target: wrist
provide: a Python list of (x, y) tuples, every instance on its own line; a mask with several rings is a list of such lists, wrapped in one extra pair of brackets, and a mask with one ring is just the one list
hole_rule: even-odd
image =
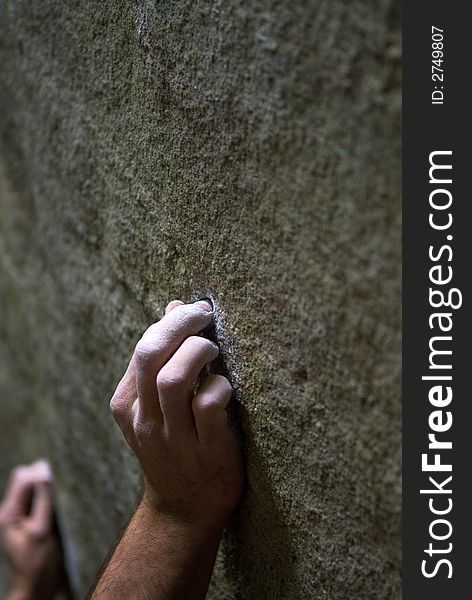
[(176, 536), (193, 544), (206, 543), (210, 540), (215, 539), (220, 539), (227, 522), (226, 518), (219, 518), (214, 515), (204, 515), (186, 514), (181, 511), (166, 510), (161, 506), (154, 493), (151, 489), (145, 488), (143, 495), (137, 509), (149, 527), (166, 528), (166, 530), (173, 531)]

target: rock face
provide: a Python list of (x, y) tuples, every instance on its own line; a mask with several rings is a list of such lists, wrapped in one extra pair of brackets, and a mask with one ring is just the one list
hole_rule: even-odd
[(209, 599), (397, 599), (400, 586), (400, 50), (398, 2), (387, 0), (190, 1), (0, 0), (0, 330), (1, 460), (0, 487), (13, 464), (47, 454), (55, 471), (72, 576), (79, 594), (84, 594), (133, 506), (138, 486), (138, 469), (109, 413), (108, 401), (138, 338), (171, 298), (192, 299), (210, 293), (216, 304), (223, 355), (235, 390), (234, 404), (247, 462), (247, 496), (223, 540)]

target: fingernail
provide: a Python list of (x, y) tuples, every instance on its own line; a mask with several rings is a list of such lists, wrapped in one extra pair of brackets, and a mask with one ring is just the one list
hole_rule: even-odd
[(213, 307), (210, 301), (211, 300), (200, 300), (195, 303), (195, 304), (207, 312), (211, 313), (212, 311), (213, 313)]

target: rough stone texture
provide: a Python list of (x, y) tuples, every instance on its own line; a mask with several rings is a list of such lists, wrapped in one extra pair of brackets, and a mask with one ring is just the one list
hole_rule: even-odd
[(236, 390), (235, 403), (247, 460), (248, 486), (246, 497), (224, 541), (209, 597), (213, 599), (387, 599), (399, 597), (400, 531), (400, 152), (399, 9), (396, 0), (340, 0), (190, 1), (0, 0), (0, 299), (1, 487), (12, 464), (46, 454), (53, 461), (76, 585), (83, 595), (134, 503), (138, 470), (109, 414), (108, 400), (140, 334), (174, 296), (188, 301), (203, 291), (212, 294), (217, 304), (223, 351)]

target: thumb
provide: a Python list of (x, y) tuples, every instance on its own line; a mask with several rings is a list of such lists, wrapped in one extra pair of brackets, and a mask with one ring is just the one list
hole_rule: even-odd
[(31, 529), (40, 534), (48, 534), (52, 529), (54, 506), (52, 487), (52, 483), (49, 481), (42, 481), (36, 483), (34, 487), (34, 493), (32, 507), (28, 521)]

